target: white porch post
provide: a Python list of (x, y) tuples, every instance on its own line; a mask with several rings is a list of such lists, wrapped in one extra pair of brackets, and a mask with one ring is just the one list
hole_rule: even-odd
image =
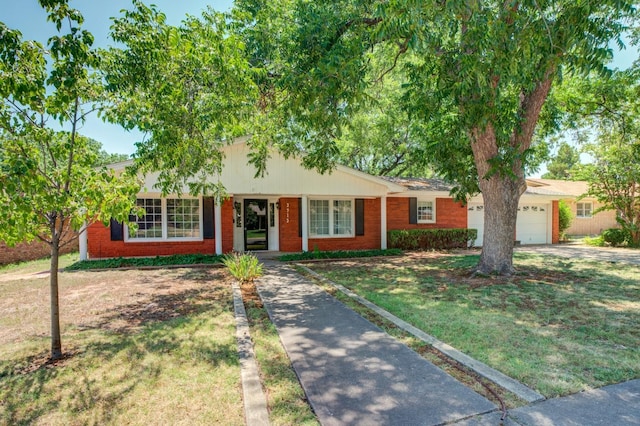
[(216, 198), (214, 205), (214, 225), (215, 247), (215, 253), (218, 255), (222, 254), (222, 228), (221, 207), (220, 200)]
[(302, 237), (302, 251), (304, 252), (308, 251), (308, 203), (307, 196), (301, 196), (301, 215)]
[(381, 216), (380, 221), (381, 221), (380, 225), (381, 233), (381, 249), (383, 250), (387, 249), (387, 196), (382, 196), (380, 200), (381, 204)]
[(87, 225), (88, 224), (84, 223), (79, 234), (79, 252), (80, 260), (83, 261), (88, 259), (88, 244), (87, 229)]

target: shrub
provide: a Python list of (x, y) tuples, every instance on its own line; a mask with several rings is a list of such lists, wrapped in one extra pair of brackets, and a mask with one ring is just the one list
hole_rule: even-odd
[(441, 250), (457, 248), (465, 248), (472, 246), (477, 237), (477, 230), (463, 228), (457, 229), (437, 229), (432, 228), (428, 229), (395, 230), (389, 231), (388, 240), (390, 247), (397, 248), (404, 250)]
[(617, 228), (611, 228), (606, 230), (602, 232), (602, 237), (604, 241), (614, 247), (622, 245), (630, 241), (630, 236), (629, 232), (623, 229)]
[(180, 265), (209, 264), (215, 265), (220, 263), (222, 256), (218, 255), (192, 254), (187, 255), (176, 255), (149, 257), (117, 258), (90, 260), (79, 261), (65, 268), (65, 271), (100, 269), (107, 269), (127, 267), (155, 267)]
[(277, 260), (284, 261), (299, 261), (304, 260), (327, 259), (350, 258), (366, 257), (385, 256), (393, 256), (402, 255), (402, 251), (398, 249), (374, 250), (337, 251), (321, 251), (314, 247), (314, 250), (306, 252), (281, 255)]
[(585, 237), (583, 241), (586, 245), (600, 247), (604, 247), (605, 243), (604, 239), (602, 235), (597, 236), (592, 238), (590, 237)]
[(568, 204), (561, 200), (559, 202), (559, 233), (562, 240), (566, 239), (565, 231), (569, 228), (571, 224), (573, 219), (573, 215), (571, 209)]
[(262, 265), (255, 255), (247, 253), (242, 254), (238, 253), (232, 253), (224, 256), (222, 260), (223, 264), (227, 267), (230, 273), (238, 282), (243, 283), (251, 282), (255, 279), (263, 275)]

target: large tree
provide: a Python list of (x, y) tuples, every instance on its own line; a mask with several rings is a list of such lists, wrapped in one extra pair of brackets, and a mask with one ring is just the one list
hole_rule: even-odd
[(95, 220), (106, 222), (112, 217), (126, 222), (140, 187), (136, 178), (125, 174), (118, 176), (106, 169), (96, 169), (97, 154), (89, 139), (79, 135), (78, 131), (86, 115), (97, 110), (100, 97), (101, 79), (92, 71), (100, 59), (91, 48), (93, 36), (81, 28), (83, 17), (63, 0), (41, 0), (41, 4), (48, 13), (48, 19), (56, 25), (59, 33), (49, 39), (47, 48), (34, 41), (23, 41), (20, 33), (0, 23), (0, 93), (2, 100), (0, 107), (0, 239), (10, 244), (37, 238), (49, 244), (51, 251), (50, 286), (51, 308), (51, 359), (63, 356), (61, 338), (58, 293), (58, 255), (61, 246), (72, 239), (73, 231), (78, 231)]
[(285, 152), (303, 149), (305, 164), (330, 169), (336, 152), (335, 143), (344, 125), (359, 107), (366, 104), (368, 90), (381, 81), (382, 75), (374, 76), (370, 71), (371, 64), (386, 61), (385, 74), (402, 64), (404, 94), (402, 104), (411, 117), (421, 121), (428, 132), (422, 142), (426, 153), (441, 175), (458, 183), (457, 194), (462, 197), (481, 190), (485, 204), (484, 244), (477, 272), (509, 274), (513, 271), (512, 257), (518, 201), (526, 188), (525, 169), (530, 161), (532, 140), (541, 111), (554, 81), (562, 73), (587, 70), (602, 70), (611, 57), (610, 42), (620, 42), (620, 35), (637, 15), (634, 0), (577, 1), (573, 0), (480, 1), (474, 0), (433, 1), (327, 0), (322, 1), (288, 0), (274, 5), (265, 0), (237, 0), (235, 13), (243, 35), (250, 40), (247, 44), (253, 65), (266, 70), (261, 92), (276, 100), (268, 113), (282, 133), (289, 131), (275, 143)]

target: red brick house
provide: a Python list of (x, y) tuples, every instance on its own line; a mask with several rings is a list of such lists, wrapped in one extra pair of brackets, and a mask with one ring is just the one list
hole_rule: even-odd
[[(449, 194), (449, 187), (438, 180), (379, 178), (340, 165), (330, 174), (322, 175), (313, 170), (304, 169), (297, 160), (273, 153), (267, 164), (268, 175), (255, 179), (253, 167), (247, 164), (246, 138), (224, 148), (225, 160), (222, 173), (212, 178), (223, 183), (230, 197), (219, 205), (212, 197), (162, 197), (153, 190), (157, 175), (147, 175), (144, 187), (151, 189), (139, 195), (138, 204), (146, 209), (148, 215), (137, 219), (139, 229), (133, 236), (124, 225), (112, 222), (107, 228), (100, 223), (91, 225), (86, 234), (89, 258), (144, 256), (197, 253), (224, 253), (232, 251), (254, 251), (261, 250), (291, 252), (315, 250), (346, 250), (387, 248), (387, 231), (414, 228), (456, 228), (477, 227), (482, 217), (482, 197), (476, 197), (466, 206), (454, 201)], [(532, 193), (523, 194), (526, 221), (536, 220), (535, 232), (541, 233), (533, 237), (524, 232), (533, 228), (528, 224), (522, 225), (521, 243), (557, 243), (557, 195)], [(126, 162), (112, 166), (116, 169), (126, 167)]]

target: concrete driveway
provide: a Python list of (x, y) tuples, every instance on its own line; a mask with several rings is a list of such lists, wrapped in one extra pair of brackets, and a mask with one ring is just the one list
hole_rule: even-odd
[(517, 251), (523, 251), (568, 258), (582, 259), (615, 263), (626, 263), (640, 265), (640, 249), (615, 248), (607, 247), (595, 247), (578, 244), (570, 244), (540, 245), (529, 245), (519, 246), (514, 249)]

